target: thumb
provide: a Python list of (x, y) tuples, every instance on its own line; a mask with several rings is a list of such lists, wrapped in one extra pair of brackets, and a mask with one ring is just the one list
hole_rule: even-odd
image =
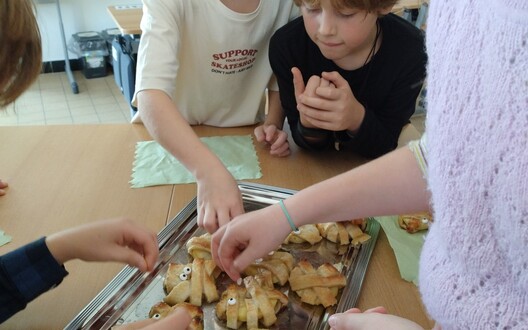
[(294, 94), (296, 98), (297, 99), (303, 92), (304, 94), (305, 86), (301, 71), (296, 67), (293, 67), (291, 70), (292, 76), (293, 74)]
[(252, 263), (258, 258), (259, 258), (259, 255), (255, 255), (253, 251), (254, 249), (248, 246), (234, 259), (233, 264), (234, 268), (240, 273), (241, 273)]

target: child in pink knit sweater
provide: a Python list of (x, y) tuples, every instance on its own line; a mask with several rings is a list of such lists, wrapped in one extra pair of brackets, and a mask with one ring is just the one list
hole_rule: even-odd
[[(528, 29), (528, 0), (437, 0), (431, 1), (426, 40), (429, 59), (428, 76), (428, 114), (425, 138), (341, 175), (307, 188), (284, 201), (295, 226), (313, 223), (314, 219), (324, 222), (368, 216), (399, 214), (433, 208), (435, 219), (424, 245), (420, 265), (420, 289), (424, 303), (430, 315), (444, 329), (528, 329)], [(292, 229), (278, 204), (237, 217), (213, 235), (213, 256), (235, 281), (249, 263), (276, 248)], [(356, 308), (347, 313), (333, 315), (328, 321), (332, 329), (422, 329), (417, 323), (386, 313), (383, 308), (376, 308), (362, 313)]]

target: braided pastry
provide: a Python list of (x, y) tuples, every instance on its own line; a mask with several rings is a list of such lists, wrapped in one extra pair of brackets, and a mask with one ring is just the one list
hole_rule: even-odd
[(297, 266), (291, 271), (289, 279), (290, 288), (301, 298), (301, 301), (311, 305), (323, 305), (325, 308), (337, 304), (337, 298), (338, 290), (346, 285), (346, 278), (332, 265), (328, 263), (322, 264), (318, 269), (314, 269), (312, 265), (308, 262), (303, 260), (299, 262)]
[(284, 244), (295, 243), (302, 243), (307, 242), (313, 245), (321, 241), (322, 238), (316, 226), (312, 224), (308, 224), (310, 225), (305, 225), (298, 228), (298, 232), (292, 232), (285, 238)]
[(421, 212), (416, 214), (404, 215), (400, 215), (398, 218), (398, 222), (401, 228), (405, 229), (409, 233), (415, 233), (419, 231), (427, 230), (433, 221), (431, 212)]
[(188, 240), (186, 244), (187, 249), (189, 254), (195, 259), (201, 259), (210, 260), (212, 259), (211, 252), (211, 234), (207, 233), (200, 236), (193, 237)]
[(188, 329), (193, 330), (203, 330), (203, 311), (200, 307), (187, 303), (179, 303), (173, 306), (171, 306), (163, 302), (159, 302), (158, 304), (154, 305), (151, 309), (149, 313), (149, 318), (160, 319), (165, 317), (176, 308), (181, 308), (185, 309), (192, 319)]
[(277, 283), (283, 285), (287, 283), (290, 273), (293, 268), (294, 261), (293, 257), (289, 252), (277, 251), (271, 255), (267, 256), (263, 259), (255, 261), (255, 262), (247, 267), (242, 273), (249, 276), (256, 275), (262, 272), (263, 269), (269, 271), (271, 274), (273, 283)]
[(257, 329), (259, 321), (266, 327), (273, 325), (277, 320), (276, 314), (287, 304), (288, 300), (286, 295), (276, 289), (261, 285), (261, 283), (256, 277), (250, 276), (244, 279), (244, 287), (233, 284), (229, 285), (225, 292), (223, 292), (220, 300), (217, 304), (215, 309), (217, 317), (222, 320), (226, 321), (227, 328), (234, 329), (238, 329), (245, 321), (247, 329)]
[(363, 232), (362, 228), (366, 222), (361, 219), (356, 220), (339, 222), (332, 222), (328, 223), (316, 224), (321, 236), (335, 243), (342, 245), (346, 245), (350, 244), (357, 245), (361, 244), (369, 240), (370, 236)]
[(163, 284), (165, 291), (168, 295), (164, 298), (164, 302), (173, 305), (187, 301), (196, 306), (202, 306), (202, 296), (205, 296), (208, 303), (218, 300), (219, 296), (215, 283), (215, 279), (220, 273), (213, 260), (195, 259), (192, 263), (186, 264), (170, 264)]

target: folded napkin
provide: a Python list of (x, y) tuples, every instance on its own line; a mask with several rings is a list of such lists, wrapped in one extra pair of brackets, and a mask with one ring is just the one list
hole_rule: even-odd
[[(194, 177), (182, 164), (155, 141), (137, 142), (132, 174), (132, 180), (130, 181), (132, 188), (140, 188), (150, 186), (169, 184), (179, 184), (197, 182)], [(232, 136), (208, 137), (201, 138), (201, 141), (215, 154), (216, 154), (236, 180), (251, 179), (257, 179), (262, 177), (259, 163), (253, 143), (252, 139), (250, 135)]]
[(0, 230), (0, 246), (2, 246), (10, 242), (11, 242), (12, 238), (11, 236), (6, 235), (4, 231)]
[(413, 234), (408, 233), (398, 225), (398, 216), (386, 216), (384, 217), (377, 217), (375, 218), (380, 224), (387, 236), (389, 242), (395, 254), (401, 277), (405, 280), (418, 285), (418, 279), (419, 261), (422, 248), (427, 231), (418, 232)]

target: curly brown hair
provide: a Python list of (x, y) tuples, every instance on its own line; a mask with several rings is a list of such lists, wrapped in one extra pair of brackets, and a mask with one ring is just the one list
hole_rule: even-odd
[[(337, 9), (355, 8), (369, 12), (374, 12), (378, 10), (383, 9), (394, 6), (398, 0), (330, 0), (333, 7)], [(321, 1), (322, 0), (293, 0), (296, 5), (300, 6), (305, 3), (311, 6), (319, 6)]]
[(41, 71), (42, 63), (42, 50), (40, 33), (35, 15), (33, 2), (30, 0), (0, 0), (0, 68), (2, 72), (0, 75), (0, 108), (4, 107), (15, 101), (36, 79)]

